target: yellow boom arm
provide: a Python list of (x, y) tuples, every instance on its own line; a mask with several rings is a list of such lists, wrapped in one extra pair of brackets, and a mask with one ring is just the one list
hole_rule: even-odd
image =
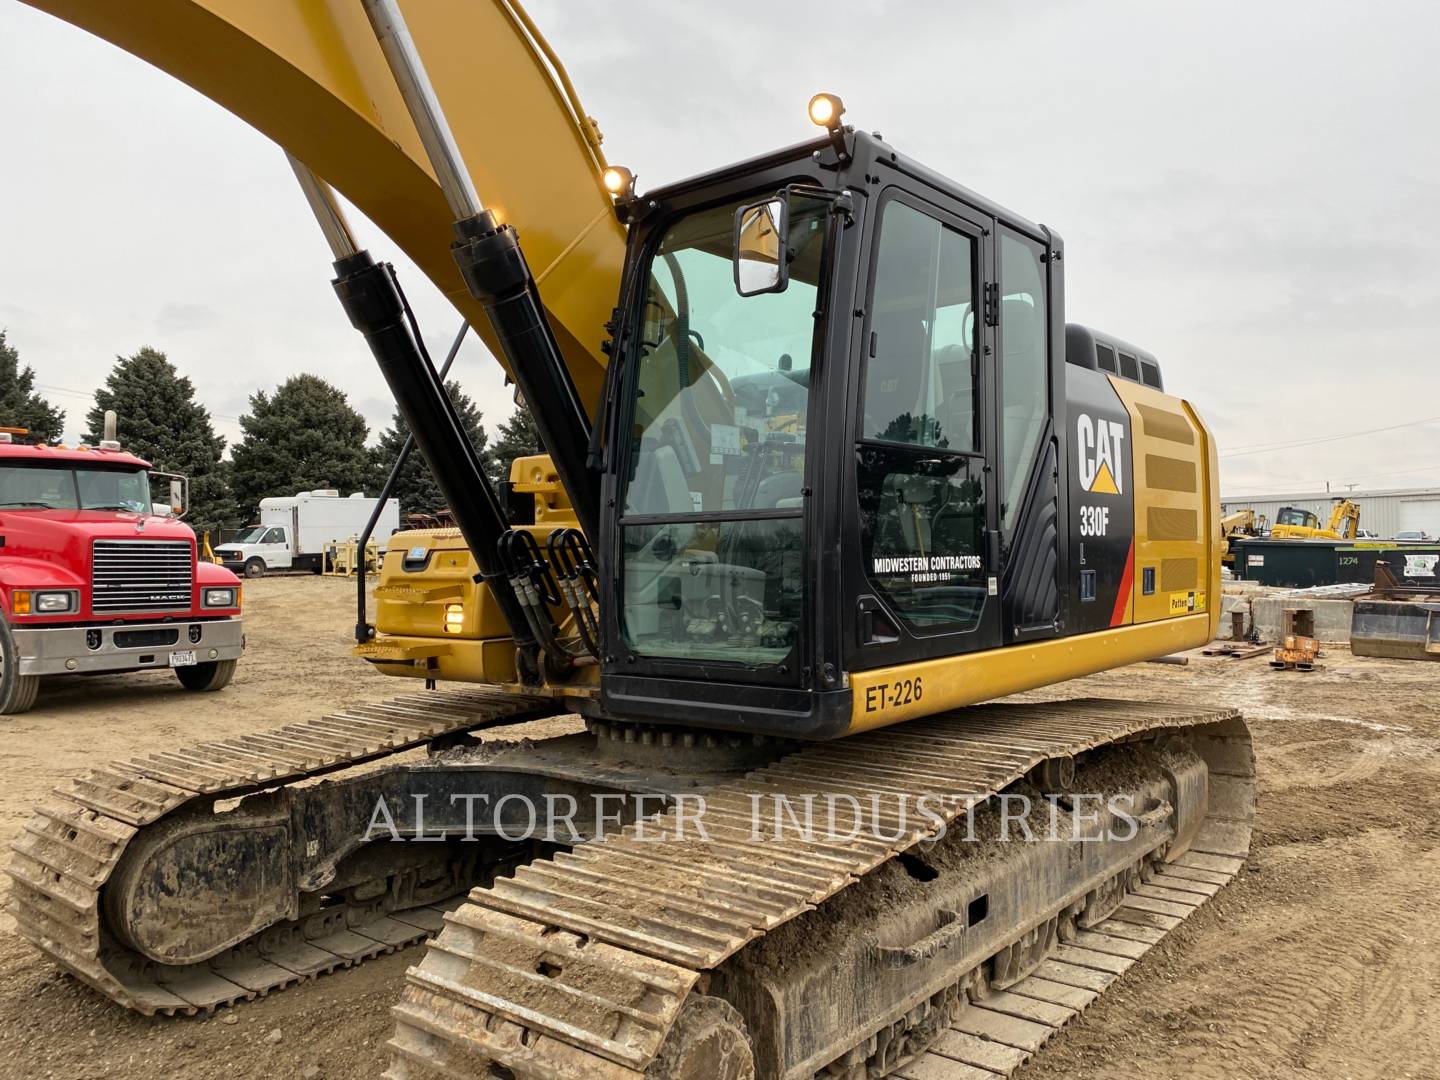
[[(348, 198), (406, 253), (466, 317), (497, 357), (501, 355), (480, 305), (472, 299), (449, 253), (452, 218), (360, 1), (346, 0), (26, 0), (33, 6), (83, 28), (177, 77), (269, 136)], [(603, 187), (599, 131), (585, 115), (560, 64), (515, 0), (405, 0), (403, 11), (476, 187), (484, 201), (519, 231), (575, 386), (589, 408), (598, 400), (605, 361), (599, 348), (618, 289), (625, 239)]]

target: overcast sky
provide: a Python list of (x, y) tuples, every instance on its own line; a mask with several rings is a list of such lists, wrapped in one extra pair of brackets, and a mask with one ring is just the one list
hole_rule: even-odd
[[(608, 157), (636, 169), (642, 189), (811, 136), (803, 106), (816, 89), (841, 93), (852, 119), (928, 165), (1060, 232), (1067, 242), (1067, 317), (1126, 337), (1160, 357), (1169, 389), (1195, 401), (1219, 436), (1226, 493), (1440, 484), (1440, 418), (1440, 377), (1440, 5), (1430, 2), (1063, 2), (739, 2), (531, 0), (529, 6), (603, 128)], [(147, 344), (168, 352), (231, 440), (250, 393), (307, 370), (345, 387), (374, 430), (390, 421), (391, 403), (367, 349), (345, 320), (328, 285), (328, 255), (281, 154), (267, 139), (181, 83), (79, 30), (11, 0), (0, 0), (0, 324), (75, 433), (114, 357)], [(496, 364), (471, 344), (455, 369), (492, 422), (511, 410)], [(433, 348), (443, 351), (459, 318), (413, 269), (405, 276)], [(1402, 424), (1397, 430), (1286, 450), (1243, 451)], [(363, 223), (363, 239), (406, 269), (396, 250)]]

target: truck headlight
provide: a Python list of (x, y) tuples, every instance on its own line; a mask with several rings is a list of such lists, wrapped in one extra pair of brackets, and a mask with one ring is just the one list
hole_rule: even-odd
[(205, 588), (202, 592), (202, 607), (209, 608), (231, 608), (238, 607), (238, 588), (231, 586), (223, 587)]
[(61, 614), (73, 612), (78, 610), (78, 594), (74, 591), (34, 591), (32, 595), (32, 611), (36, 614)]

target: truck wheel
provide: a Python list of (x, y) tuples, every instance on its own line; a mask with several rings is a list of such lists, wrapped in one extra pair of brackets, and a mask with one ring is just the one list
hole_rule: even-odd
[(34, 705), (39, 688), (39, 676), (18, 674), (18, 653), (7, 621), (0, 615), (0, 715), (12, 715), (26, 712)]
[(237, 659), (222, 660), (174, 668), (179, 680), (186, 690), (206, 692), (220, 690), (229, 684), (233, 677), (237, 664)]
[(244, 572), (246, 577), (251, 578), (257, 578), (265, 575), (266, 569), (266, 565), (260, 557), (256, 556), (247, 560), (244, 566)]

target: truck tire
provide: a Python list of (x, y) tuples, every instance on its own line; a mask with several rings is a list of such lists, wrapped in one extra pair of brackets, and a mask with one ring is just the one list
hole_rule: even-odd
[(39, 687), (39, 676), (31, 675), (26, 676), (18, 674), (18, 653), (7, 620), (0, 614), (0, 715), (13, 715), (26, 712), (34, 705)]
[(237, 659), (207, 662), (173, 669), (184, 688), (191, 691), (204, 692), (217, 691), (228, 685), (233, 677), (237, 664)]
[(244, 573), (247, 578), (256, 578), (264, 576), (267, 568), (265, 562), (260, 557), (256, 556), (247, 560), (244, 565)]

